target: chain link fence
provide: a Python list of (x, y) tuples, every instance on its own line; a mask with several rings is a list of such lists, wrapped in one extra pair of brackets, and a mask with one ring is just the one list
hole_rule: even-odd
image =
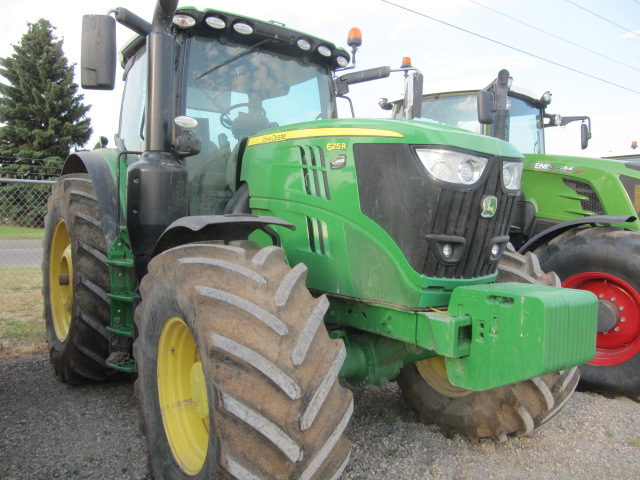
[(0, 311), (0, 356), (44, 351), (46, 342), (43, 314), (42, 287), (42, 242), (44, 235), (44, 219), (47, 209), (47, 200), (56, 177), (49, 167), (30, 166), (27, 171), (17, 172), (15, 166), (0, 165), (0, 293), (3, 305)]

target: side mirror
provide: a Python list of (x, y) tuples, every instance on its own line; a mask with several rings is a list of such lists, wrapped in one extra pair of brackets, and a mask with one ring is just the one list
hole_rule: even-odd
[(589, 139), (590, 139), (592, 135), (587, 124), (588, 123), (582, 123), (581, 126), (581, 147), (583, 150), (587, 148)]
[(107, 90), (113, 90), (115, 85), (116, 59), (116, 34), (115, 21), (110, 15), (84, 15), (82, 23), (81, 68), (81, 86), (86, 89)]
[(488, 125), (492, 124), (494, 120), (495, 102), (495, 98), (493, 93), (489, 91), (485, 90), (480, 90), (477, 94), (477, 101), (478, 119), (479, 123), (484, 125)]

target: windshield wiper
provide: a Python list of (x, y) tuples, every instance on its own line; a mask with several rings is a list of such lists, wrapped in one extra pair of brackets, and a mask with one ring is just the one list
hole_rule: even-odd
[(202, 73), (195, 78), (198, 80), (220, 68), (229, 64), (255, 51), (262, 45), (270, 41), (272, 39), (264, 39), (242, 52), (214, 66)]

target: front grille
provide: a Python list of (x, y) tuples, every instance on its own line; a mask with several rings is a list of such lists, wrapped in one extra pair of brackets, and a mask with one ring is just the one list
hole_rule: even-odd
[[(436, 181), (430, 177), (414, 155), (409, 145), (391, 144), (358, 144), (354, 147), (361, 211), (376, 222), (394, 239), (412, 267), (417, 271), (430, 277), (447, 278), (471, 278), (488, 275), (494, 272), (497, 265), (496, 258), (490, 258), (489, 252), (494, 241), (499, 238), (505, 243), (516, 199), (515, 194), (507, 195), (503, 189), (500, 177), (502, 159), (491, 158), (481, 181), (472, 187), (462, 188)], [(464, 244), (463, 253), (453, 262), (443, 261), (435, 243), (428, 240), (435, 237), (460, 239)], [(480, 217), (482, 201), (487, 194), (497, 197), (498, 207), (495, 215), (489, 218)]]
[(565, 185), (573, 190), (579, 195), (586, 198), (580, 200), (582, 210), (592, 212), (595, 214), (605, 214), (604, 208), (601, 203), (596, 192), (594, 190), (590, 184), (572, 179), (563, 178), (563, 181)]

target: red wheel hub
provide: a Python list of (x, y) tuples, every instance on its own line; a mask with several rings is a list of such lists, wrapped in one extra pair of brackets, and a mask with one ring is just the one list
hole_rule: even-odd
[(562, 287), (586, 290), (594, 293), (600, 301), (607, 302), (614, 305), (619, 312), (619, 317), (614, 326), (605, 332), (598, 332), (596, 342), (596, 355), (588, 364), (598, 366), (610, 366), (625, 362), (637, 354), (640, 350), (640, 294), (628, 284), (615, 276), (599, 272), (587, 272), (571, 276), (562, 282)]

